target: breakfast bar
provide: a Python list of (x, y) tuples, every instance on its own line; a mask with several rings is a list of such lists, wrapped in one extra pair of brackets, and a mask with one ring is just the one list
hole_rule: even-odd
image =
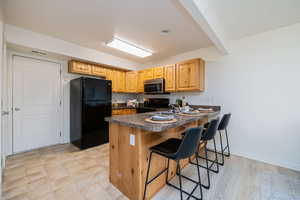
[[(143, 196), (145, 178), (147, 170), (147, 165), (149, 154), (149, 148), (170, 138), (182, 138), (181, 134), (190, 128), (202, 125), (219, 115), (220, 108), (215, 106), (211, 112), (202, 112), (198, 115), (192, 116), (177, 114), (173, 115), (175, 120), (169, 123), (152, 123), (146, 120), (158, 113), (156, 112), (146, 113), (116, 116), (105, 118), (109, 123), (109, 140), (110, 144), (109, 177), (110, 182), (131, 200), (141, 200)], [(152, 198), (165, 184), (166, 174), (163, 174), (148, 186), (146, 199)], [(167, 165), (166, 159), (157, 155), (153, 155), (150, 174), (150, 178), (154, 176), (159, 172), (164, 169)], [(175, 162), (170, 162), (169, 179), (171, 179), (176, 175), (175, 168), (176, 170)], [(188, 163), (188, 159), (181, 163), (182, 168)]]

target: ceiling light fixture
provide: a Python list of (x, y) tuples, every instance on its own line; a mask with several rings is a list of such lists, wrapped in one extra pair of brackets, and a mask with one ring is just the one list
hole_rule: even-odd
[(118, 38), (114, 37), (112, 41), (105, 44), (108, 46), (125, 52), (136, 56), (144, 58), (145, 57), (151, 56), (153, 54), (152, 51), (138, 47), (134, 44), (127, 42)]

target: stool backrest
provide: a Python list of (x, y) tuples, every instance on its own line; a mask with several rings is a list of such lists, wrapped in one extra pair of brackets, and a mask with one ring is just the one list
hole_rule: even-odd
[(227, 128), (229, 122), (231, 117), (231, 113), (227, 113), (229, 114), (224, 114), (219, 125), (218, 130), (223, 130)]
[(195, 154), (197, 148), (200, 140), (203, 129), (203, 127), (199, 127), (195, 128), (192, 128), (188, 129), (185, 133), (185, 135), (177, 151), (174, 155), (175, 160), (180, 159), (184, 159), (190, 157)]
[(219, 123), (219, 118), (215, 119), (209, 122), (208, 126), (204, 133), (203, 133), (204, 135), (202, 136), (202, 140), (206, 141), (209, 140), (213, 139), (217, 131), (217, 130)]

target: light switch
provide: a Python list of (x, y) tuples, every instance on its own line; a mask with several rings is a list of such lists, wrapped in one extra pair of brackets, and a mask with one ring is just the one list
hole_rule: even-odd
[(130, 145), (135, 146), (135, 135), (134, 134), (130, 134)]

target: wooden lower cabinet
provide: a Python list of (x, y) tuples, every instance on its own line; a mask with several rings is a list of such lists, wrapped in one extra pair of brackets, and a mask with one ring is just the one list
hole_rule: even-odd
[(192, 60), (191, 60), (179, 63), (176, 64), (176, 91), (204, 91), (204, 65), (204, 61), (201, 59), (194, 59)]
[(136, 109), (114, 109), (112, 110), (112, 114), (113, 116), (117, 115), (121, 115), (134, 114), (136, 113)]
[(164, 71), (165, 85), (165, 90), (168, 92), (175, 92), (176, 90), (176, 66), (174, 65), (168, 65), (164, 67)]

